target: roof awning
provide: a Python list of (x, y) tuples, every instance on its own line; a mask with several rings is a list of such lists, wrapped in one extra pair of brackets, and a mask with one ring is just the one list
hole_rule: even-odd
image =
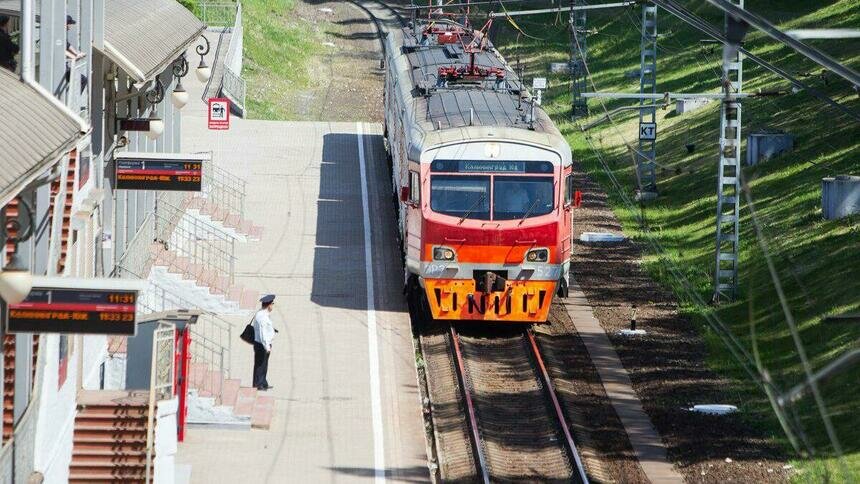
[(121, 68), (137, 83), (149, 81), (159, 74), (192, 44), (196, 41), (206, 27), (198, 18), (175, 0), (105, 0), (104, 54)]
[(84, 135), (85, 123), (44, 92), (23, 82), (13, 73), (5, 69), (0, 70), (0, 147), (0, 206), (4, 206), (22, 189), (43, 173), (64, 154), (72, 150)]

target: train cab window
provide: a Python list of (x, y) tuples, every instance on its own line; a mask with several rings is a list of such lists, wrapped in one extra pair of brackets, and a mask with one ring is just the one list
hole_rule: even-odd
[(550, 213), (554, 207), (554, 182), (552, 177), (530, 177), (496, 176), (494, 180), (494, 196), (493, 219), (498, 220), (508, 220), (539, 216)]
[(464, 217), (469, 219), (490, 220), (490, 176), (482, 176), (434, 175), (431, 179), (431, 189), (430, 200), (431, 208), (434, 212), (457, 217)]
[(572, 174), (568, 174), (565, 180), (565, 187), (564, 200), (566, 206), (572, 204), (574, 199), (574, 179)]
[(420, 200), (420, 181), (419, 174), (416, 172), (410, 171), (409, 186), (409, 200), (411, 203), (418, 204)]

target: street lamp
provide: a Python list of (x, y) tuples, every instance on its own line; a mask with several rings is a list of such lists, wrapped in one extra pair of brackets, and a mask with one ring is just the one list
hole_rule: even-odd
[(205, 61), (204, 56), (210, 52), (210, 44), (205, 35), (201, 35), (204, 44), (197, 45), (195, 50), (200, 57), (200, 62), (195, 72), (196, 76), (200, 82), (207, 82), (211, 76), (211, 69)]
[[(27, 268), (23, 263), (18, 252), (18, 243), (29, 239), (33, 232), (33, 210), (24, 199), (19, 196), (18, 201), (18, 214), (15, 218), (7, 219), (5, 225), (0, 230), (0, 235), (4, 245), (8, 239), (13, 242), (14, 248), (10, 261), (0, 272), (0, 297), (8, 304), (18, 304), (26, 298), (32, 288), (32, 276)], [(8, 235), (11, 228), (15, 233), (14, 238)], [(26, 217), (23, 222), (21, 217)]]
[(189, 98), (189, 94), (182, 85), (181, 79), (187, 75), (189, 67), (188, 63), (183, 53), (172, 67), (173, 74), (177, 81), (171, 96), (171, 103), (180, 111), (188, 102)]
[(8, 304), (17, 304), (23, 301), (27, 296), (32, 288), (32, 277), (28, 268), (24, 266), (17, 251), (17, 242), (16, 245), (16, 252), (13, 254), (9, 264), (5, 266), (0, 274), (0, 297)]
[(149, 129), (146, 133), (147, 137), (152, 140), (155, 140), (161, 136), (164, 130), (164, 123), (162, 119), (157, 116), (157, 105), (162, 102), (164, 98), (164, 87), (159, 77), (154, 78), (156, 82), (154, 88), (146, 93), (146, 99), (152, 106), (152, 112), (149, 119)]

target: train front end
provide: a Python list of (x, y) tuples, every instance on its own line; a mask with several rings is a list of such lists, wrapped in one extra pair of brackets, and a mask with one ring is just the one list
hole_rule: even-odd
[(434, 319), (540, 323), (547, 320), (551, 303), (557, 293), (566, 294), (571, 244), (570, 210), (572, 201), (569, 153), (523, 143), (486, 140), (451, 145), (429, 150), (421, 155), (421, 194), (430, 203), (422, 203), (420, 254), (420, 272), (430, 309)]

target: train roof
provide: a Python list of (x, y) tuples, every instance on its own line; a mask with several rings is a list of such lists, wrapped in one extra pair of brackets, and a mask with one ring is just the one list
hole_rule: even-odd
[(437, 80), (440, 67), (469, 67), (470, 55), (459, 42), (439, 45), (422, 45), (413, 28), (407, 27), (400, 32), (402, 41), (401, 52), (407, 60), (412, 86), (411, 92), (415, 111), (415, 120), (425, 132), (474, 126), (514, 128), (541, 133), (561, 136), (556, 127), (542, 109), (536, 106), (533, 127), (527, 119), (531, 109), (530, 102), (520, 97), (529, 95), (524, 85), (493, 45), (488, 41), (485, 49), (475, 54), (475, 64), (483, 68), (496, 68), (504, 70), (504, 80), (497, 80), (493, 77), (477, 81), (465, 81), (439, 86)]

